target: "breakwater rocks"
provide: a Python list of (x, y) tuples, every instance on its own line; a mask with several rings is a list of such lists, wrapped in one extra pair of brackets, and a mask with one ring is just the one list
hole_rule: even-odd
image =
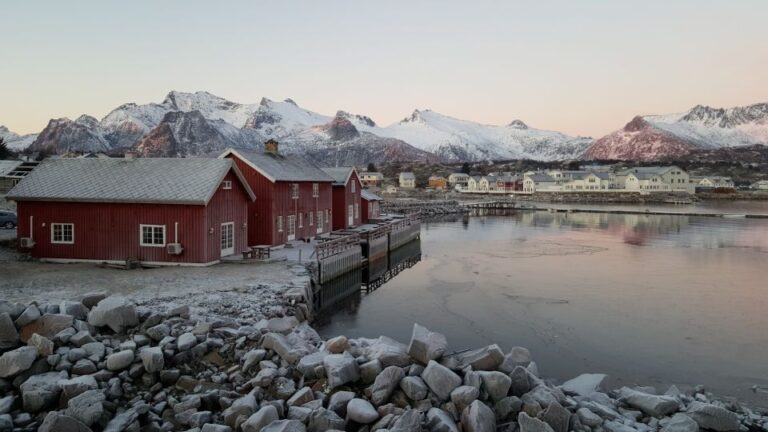
[(550, 192), (537, 192), (530, 195), (515, 195), (515, 201), (552, 202), (553, 203), (626, 203), (635, 203), (639, 204), (652, 203), (690, 202), (698, 200), (696, 196), (684, 193), (654, 193), (643, 195), (636, 193), (590, 193), (586, 192), (572, 193)]
[(422, 200), (404, 199), (402, 200), (387, 200), (382, 202), (381, 209), (383, 213), (395, 214), (418, 215), (423, 217), (427, 217), (452, 214), (458, 214), (466, 212), (466, 209), (460, 206), (456, 200)]
[(768, 427), (768, 417), (736, 403), (719, 401), (701, 388), (686, 394), (673, 387), (660, 394), (655, 389), (638, 387), (607, 391), (603, 387), (606, 375), (587, 373), (559, 385), (541, 378), (529, 351), (518, 346), (505, 353), (496, 345), (450, 354), (446, 337), (416, 324), (408, 345), (382, 336), (376, 339), (351, 339), (341, 336), (323, 341), (307, 322), (290, 315), (259, 319), (195, 318), (187, 305), (160, 311), (139, 307), (124, 297), (98, 294), (59, 304), (0, 304), (0, 430), (73, 431), (150, 431), (253, 432), (326, 431), (330, 430), (468, 432), (516, 431), (527, 432), (625, 432), (634, 431), (693, 432), (703, 429), (718, 431), (757, 431)]

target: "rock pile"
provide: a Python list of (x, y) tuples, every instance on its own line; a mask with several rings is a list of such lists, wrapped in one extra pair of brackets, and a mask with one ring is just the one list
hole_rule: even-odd
[(528, 350), (518, 346), (505, 354), (497, 344), (459, 353), (448, 353), (446, 337), (416, 324), (409, 345), (382, 336), (376, 339), (348, 339), (342, 335), (324, 342), (309, 325), (293, 316), (276, 316), (255, 321), (237, 321), (233, 319), (192, 319), (189, 307), (182, 306), (161, 312), (137, 306), (124, 297), (95, 294), (73, 303), (21, 305), (0, 301), (0, 430), (73, 431), (170, 431), (317, 432), (330, 430), (468, 432), (514, 431), (527, 432), (623, 432), (634, 431), (693, 432), (703, 429), (725, 432), (755, 430), (768, 427), (768, 417), (737, 404), (719, 402), (700, 388), (691, 394), (682, 394), (674, 386), (661, 395), (651, 388), (625, 388), (607, 393), (604, 389), (605, 374), (585, 374), (557, 386), (541, 378)]

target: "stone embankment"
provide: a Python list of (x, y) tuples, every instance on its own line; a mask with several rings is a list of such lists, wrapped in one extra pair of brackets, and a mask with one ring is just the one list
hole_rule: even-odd
[(443, 215), (464, 213), (466, 210), (460, 206), (456, 200), (414, 200), (387, 200), (382, 202), (381, 209), (383, 213), (395, 214), (418, 215), (422, 217), (429, 217)]
[(169, 308), (138, 306), (125, 297), (96, 294), (58, 304), (0, 302), (0, 431), (170, 431), (317, 432), (330, 430), (468, 432), (516, 431), (527, 432), (627, 432), (632, 431), (695, 432), (701, 429), (720, 431), (758, 431), (768, 427), (768, 417), (737, 403), (722, 402), (701, 388), (686, 394), (673, 387), (660, 394), (653, 388), (639, 387), (604, 390), (605, 374), (585, 374), (558, 385), (541, 377), (528, 349), (515, 347), (505, 354), (497, 344), (459, 353), (449, 353), (446, 337), (415, 324), (408, 345), (385, 337), (352, 340), (342, 336), (323, 341), (304, 318), (308, 309), (296, 306), (300, 298), (286, 298), (288, 308), (272, 308), (272, 314), (238, 315), (238, 319), (195, 316), (187, 305)]

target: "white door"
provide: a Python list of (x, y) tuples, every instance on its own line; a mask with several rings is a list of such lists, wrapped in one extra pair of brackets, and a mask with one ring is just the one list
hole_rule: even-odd
[(288, 241), (296, 240), (295, 239), (295, 233), (296, 225), (295, 227), (296, 216), (294, 215), (290, 215), (287, 217), (288, 229)]
[(349, 205), (348, 208), (348, 225), (350, 226), (354, 225), (354, 220), (353, 205)]
[(234, 222), (221, 223), (221, 235), (220, 239), (221, 249), (221, 255), (222, 257), (234, 254)]
[(317, 233), (319, 234), (323, 232), (323, 212), (318, 210), (317, 214), (316, 223), (317, 223), (316, 232)]

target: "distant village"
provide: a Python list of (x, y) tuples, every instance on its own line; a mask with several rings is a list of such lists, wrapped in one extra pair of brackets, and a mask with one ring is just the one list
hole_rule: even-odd
[[(460, 172), (451, 173), (449, 176), (431, 175), (423, 189), (441, 191), (452, 191), (469, 194), (501, 194), (528, 195), (540, 192), (577, 193), (621, 193), (632, 192), (642, 194), (678, 192), (691, 194), (708, 191), (729, 192), (737, 189), (731, 178), (717, 175), (705, 176), (693, 176), (676, 165), (615, 168), (611, 166), (587, 166), (577, 170), (550, 169), (546, 170), (528, 171), (523, 173), (501, 172), (494, 172), (483, 175), (476, 175)], [(415, 174), (411, 172), (400, 172), (395, 185), (384, 186), (384, 193), (395, 193), (401, 190), (413, 190), (418, 188)], [(374, 186), (381, 186), (385, 180), (381, 174), (362, 172), (360, 177), (364, 183)], [(762, 180), (752, 184), (749, 189), (760, 190), (768, 190), (768, 180)]]

